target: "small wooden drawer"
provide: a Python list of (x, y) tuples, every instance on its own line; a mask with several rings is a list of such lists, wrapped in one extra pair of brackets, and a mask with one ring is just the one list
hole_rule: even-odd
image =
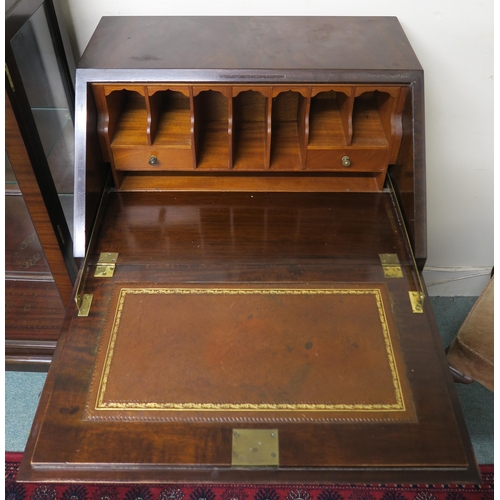
[(388, 160), (388, 149), (384, 148), (344, 148), (340, 149), (310, 149), (307, 151), (306, 166), (306, 170), (312, 170), (352, 172), (381, 172), (386, 169)]
[(164, 148), (152, 146), (141, 148), (112, 148), (114, 166), (117, 171), (168, 171), (189, 170), (193, 170), (193, 152), (191, 148)]

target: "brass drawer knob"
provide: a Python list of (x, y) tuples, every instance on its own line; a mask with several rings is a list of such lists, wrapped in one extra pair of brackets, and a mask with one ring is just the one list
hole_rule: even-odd
[(151, 155), (149, 159), (148, 163), (153, 166), (154, 164), (155, 166), (158, 162), (158, 158), (155, 155)]
[(343, 156), (341, 160), (344, 167), (349, 167), (351, 164), (350, 158), (347, 156)]

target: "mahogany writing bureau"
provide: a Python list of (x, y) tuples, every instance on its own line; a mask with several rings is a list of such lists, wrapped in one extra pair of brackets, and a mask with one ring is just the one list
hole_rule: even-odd
[(420, 273), (426, 258), (423, 71), (396, 18), (103, 17), (83, 56), (77, 73), (75, 205), (75, 255), (83, 260), (73, 308), (68, 312), (18, 476), (24, 481), (243, 482), (475, 482), (480, 478)]

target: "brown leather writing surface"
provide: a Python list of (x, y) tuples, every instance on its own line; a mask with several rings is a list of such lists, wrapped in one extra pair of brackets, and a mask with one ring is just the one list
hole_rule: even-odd
[(86, 413), (88, 419), (181, 421), (185, 420), (255, 422), (288, 421), (377, 420), (411, 420), (415, 417), (397, 334), (385, 300), (385, 285), (371, 286), (361, 285), (293, 286), (280, 284), (275, 286), (180, 286), (160, 287), (116, 286), (95, 366)]

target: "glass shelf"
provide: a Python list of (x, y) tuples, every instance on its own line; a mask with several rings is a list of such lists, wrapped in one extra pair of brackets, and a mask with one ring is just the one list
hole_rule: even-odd
[(74, 124), (72, 114), (72, 108), (53, 43), (44, 6), (42, 5), (11, 40), (11, 45), (40, 139), (71, 235), (73, 236), (72, 229), (74, 169)]

